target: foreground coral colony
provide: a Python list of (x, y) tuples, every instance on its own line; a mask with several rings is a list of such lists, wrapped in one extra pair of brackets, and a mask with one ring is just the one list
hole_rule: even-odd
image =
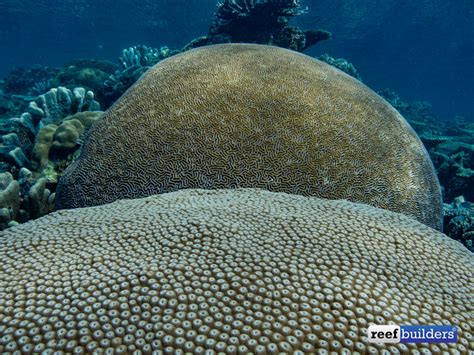
[(206, 353), (240, 354), (319, 353), (346, 354), (425, 353), (468, 354), (474, 352), (474, 205), (468, 201), (474, 199), (474, 124), (460, 117), (448, 124), (436, 121), (427, 102), (405, 102), (389, 89), (376, 93), (362, 82), (362, 77), (349, 61), (324, 54), (316, 59), (301, 52), (332, 36), (328, 31), (290, 26), (290, 20), (306, 11), (298, 0), (221, 0), (207, 34), (193, 40), (180, 50), (139, 45), (124, 49), (117, 64), (99, 60), (79, 59), (59, 68), (39, 66), (13, 70), (0, 84), (0, 354), (201, 354)]

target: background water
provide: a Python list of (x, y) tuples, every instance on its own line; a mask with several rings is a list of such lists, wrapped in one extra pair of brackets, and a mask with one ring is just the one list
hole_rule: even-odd
[[(335, 57), (344, 57), (354, 64), (366, 84), (376, 90), (390, 87), (406, 100), (425, 100), (433, 103), (433, 109), (441, 120), (456, 115), (462, 115), (471, 120), (474, 116), (474, 8), (472, 0), (307, 0), (302, 3), (309, 8), (308, 13), (297, 18), (295, 22), (305, 28), (322, 28), (333, 32), (333, 39), (319, 43), (305, 53), (316, 56), (326, 52)], [(28, 67), (37, 64), (60, 66), (74, 58), (98, 58), (116, 61), (122, 49), (133, 45), (142, 44), (154, 47), (166, 46), (180, 48), (194, 38), (206, 33), (216, 7), (216, 0), (64, 0), (60, 1), (0, 0), (0, 78), (18, 66)]]

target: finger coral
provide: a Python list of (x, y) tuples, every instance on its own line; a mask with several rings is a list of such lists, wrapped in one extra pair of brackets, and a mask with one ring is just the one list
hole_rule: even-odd
[(140, 197), (187, 188), (220, 188), (249, 187), (336, 199), (348, 199), (407, 214), (435, 228), (441, 228), (442, 212), (440, 190), (431, 162), (419, 139), (406, 122), (393, 108), (364, 85), (331, 66), (301, 54), (276, 47), (257, 45), (229, 44), (205, 47), (174, 56), (157, 64), (92, 126), (85, 141), (80, 159), (68, 167), (59, 183), (56, 198), (57, 208), (83, 207), (111, 202), (118, 199)]
[[(135, 200), (121, 200), (105, 206), (60, 211), (3, 232), (0, 245), (0, 352), (38, 353), (60, 351), (67, 353), (125, 353), (161, 351), (165, 353), (202, 353), (206, 350), (225, 353), (315, 353), (316, 349), (345, 353), (378, 353), (384, 349), (390, 353), (427, 352), (466, 353), (472, 343), (472, 324), (474, 265), (472, 254), (459, 243), (404, 215), (346, 201), (331, 201), (254, 189), (186, 190)], [(367, 326), (374, 324), (452, 324), (459, 330), (457, 343), (376, 345), (366, 343)]]

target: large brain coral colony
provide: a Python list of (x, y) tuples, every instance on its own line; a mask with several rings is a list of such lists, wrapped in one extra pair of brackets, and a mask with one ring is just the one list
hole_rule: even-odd
[(407, 214), (434, 228), (441, 228), (441, 198), (439, 185), (430, 160), (421, 142), (403, 118), (388, 104), (364, 85), (329, 65), (295, 52), (271, 46), (240, 44), (226, 44), (195, 49), (165, 60), (152, 68), (111, 108), (101, 117), (90, 131), (80, 158), (67, 169), (58, 186), (56, 200), (57, 208), (81, 207), (102, 204), (125, 198), (135, 198), (187, 188), (211, 188), (257, 187), (270, 190), (335, 199), (348, 199)]
[[(472, 326), (474, 265), (472, 255), (461, 244), (406, 216), (364, 205), (250, 189), (217, 190), (211, 191), (190, 189), (136, 200), (121, 200), (105, 206), (60, 211), (5, 231), (0, 244), (0, 352), (40, 353), (58, 351), (69, 353), (150, 353), (155, 350), (171, 354), (215, 352), (264, 354), (323, 351), (341, 353), (406, 353), (410, 351), (464, 353), (472, 348)], [(449, 344), (370, 344), (366, 342), (366, 328), (372, 324), (453, 324), (459, 328), (458, 342)]]

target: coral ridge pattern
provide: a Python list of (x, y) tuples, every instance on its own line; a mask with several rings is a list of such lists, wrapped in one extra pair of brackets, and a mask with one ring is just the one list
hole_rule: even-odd
[(56, 196), (56, 207), (61, 208), (82, 207), (107, 203), (118, 199), (142, 197), (187, 188), (226, 188), (253, 187), (332, 199), (348, 199), (407, 214), (437, 229), (442, 225), (442, 207), (440, 189), (432, 164), (420, 140), (399, 113), (363, 84), (331, 66), (304, 55), (277, 47), (247, 44), (224, 44), (195, 49), (169, 58), (154, 66), (107, 111), (97, 121), (88, 133), (80, 158), (67, 168), (59, 183)]

